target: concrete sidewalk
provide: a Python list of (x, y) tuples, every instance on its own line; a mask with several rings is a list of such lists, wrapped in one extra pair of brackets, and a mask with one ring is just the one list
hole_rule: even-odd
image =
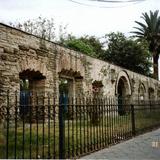
[(81, 157), (81, 159), (98, 159), (117, 160), (160, 160), (160, 129), (153, 131), (136, 137), (132, 139), (118, 144), (109, 148), (101, 150), (97, 152), (91, 154), (87, 156)]

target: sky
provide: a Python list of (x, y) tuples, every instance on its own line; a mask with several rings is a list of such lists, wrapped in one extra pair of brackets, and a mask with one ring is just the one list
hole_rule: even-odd
[[(85, 2), (90, 5), (95, 5), (93, 6), (85, 6), (74, 3), (69, 0), (0, 0), (0, 22), (6, 23), (11, 22), (22, 22), (29, 19), (34, 19), (40, 16), (50, 18), (54, 18), (56, 24), (68, 25), (67, 30), (69, 33), (73, 33), (74, 35), (79, 36), (87, 34), (90, 35), (94, 35), (98, 37), (104, 36), (104, 34), (111, 32), (115, 32), (119, 31), (124, 33), (128, 36), (130, 31), (133, 31), (133, 27), (136, 26), (134, 20), (143, 21), (140, 17), (143, 12), (149, 12), (149, 10), (155, 10), (160, 9), (160, 0), (146, 0), (136, 4), (125, 4), (124, 6), (120, 5), (113, 5), (109, 3), (91, 2), (87, 0), (75, 0), (81, 2)], [(102, 6), (107, 7), (105, 8), (101, 8)], [(114, 8), (108, 8), (109, 7), (116, 7)]]
[[(110, 32), (115, 32), (119, 31), (124, 33), (127, 36), (129, 36), (131, 31), (133, 31), (136, 25), (135, 20), (144, 22), (141, 17), (142, 13), (151, 11), (160, 10), (160, 0), (145, 0), (139, 3), (133, 4), (117, 5), (113, 5), (109, 3), (91, 2), (88, 0), (74, 0), (76, 1), (85, 3), (89, 4), (88, 6), (80, 5), (72, 2), (72, 0), (0, 0), (0, 22), (5, 23), (14, 22), (23, 22), (29, 19), (34, 19), (40, 16), (48, 18), (53, 18), (57, 26), (61, 24), (63, 25), (67, 25), (67, 32), (72, 34), (76, 36), (89, 35), (93, 35), (99, 38), (103, 37), (106, 34)], [(159, 78), (160, 76), (160, 69), (159, 71)]]

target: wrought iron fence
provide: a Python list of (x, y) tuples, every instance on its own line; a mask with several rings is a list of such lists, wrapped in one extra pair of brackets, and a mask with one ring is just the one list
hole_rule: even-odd
[(63, 96), (56, 98), (54, 96), (47, 94), (33, 94), (28, 95), (27, 104), (18, 93), (12, 94), (8, 92), (4, 103), (0, 107), (0, 151), (0, 158), (12, 158), (29, 159), (40, 158), (44, 159), (49, 158), (76, 158), (88, 153), (101, 149), (120, 142), (147, 130), (160, 126), (160, 101), (144, 101), (131, 103), (131, 101), (118, 100), (117, 98), (81, 97), (75, 98), (70, 98)]

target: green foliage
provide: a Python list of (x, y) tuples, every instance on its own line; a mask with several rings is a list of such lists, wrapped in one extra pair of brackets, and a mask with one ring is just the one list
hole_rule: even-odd
[(130, 38), (126, 38), (123, 33), (117, 32), (119, 33), (111, 33), (106, 35), (108, 45), (108, 49), (104, 50), (104, 44), (97, 39), (96, 37), (92, 36), (86, 36), (78, 38), (71, 36), (71, 35), (66, 38), (68, 39), (63, 40), (63, 45), (67, 46), (68, 47), (77, 51), (79, 51), (93, 57), (98, 58), (99, 58), (105, 61), (109, 61), (115, 64), (126, 68), (139, 73), (146, 75), (150, 75), (151, 59), (148, 47), (148, 43), (147, 42), (143, 40), (143, 41), (134, 40)]
[(98, 58), (100, 54), (101, 54), (105, 51), (103, 49), (103, 45), (99, 40), (99, 39), (93, 36), (85, 36), (78, 38), (77, 38), (73, 36), (69, 35), (62, 43), (66, 46), (77, 51), (79, 51), (88, 55), (91, 56)]
[[(140, 27), (133, 27), (138, 31), (131, 32), (133, 33), (137, 36), (135, 37), (144, 38), (149, 42), (149, 44), (155, 43), (154, 44), (154, 45), (158, 45), (156, 43), (159, 41), (155, 40), (160, 36), (158, 36), (160, 33), (160, 17), (158, 16), (158, 12), (160, 11), (156, 10), (155, 12), (150, 11), (150, 12), (149, 16), (146, 12), (144, 14), (143, 12), (141, 17), (144, 21), (144, 23), (136, 21), (134, 22)], [(155, 48), (151, 48), (155, 46), (152, 46), (150, 49), (152, 50)]]
[(65, 45), (70, 48), (75, 49), (73, 50), (79, 51), (83, 53), (87, 53), (85, 54), (90, 55), (95, 54), (93, 52), (93, 48), (87, 44), (84, 44), (86, 43), (81, 40), (82, 39), (73, 38), (73, 37), (65, 41)]
[(149, 44), (149, 49), (152, 54), (153, 58), (154, 68), (154, 76), (157, 80), (158, 78), (158, 61), (160, 50), (160, 16), (158, 14), (159, 11), (157, 10), (154, 12), (150, 11), (150, 12), (148, 15), (146, 12), (141, 14), (143, 15), (141, 17), (144, 21), (144, 23), (136, 21), (134, 22), (139, 26), (137, 27), (133, 27), (137, 30), (131, 33), (134, 33), (136, 37), (147, 40)]
[(97, 58), (101, 56), (100, 55), (104, 53), (104, 44), (102, 42), (101, 43), (99, 39), (94, 36), (87, 36), (89, 35), (79, 38), (86, 44), (87, 44), (92, 47), (92, 49), (95, 54)]
[(134, 40), (130, 38), (126, 38), (124, 35), (124, 34), (117, 32), (119, 33), (111, 33), (106, 35), (106, 37), (108, 40), (108, 48), (103, 56), (103, 59), (114, 63), (115, 64), (131, 70), (145, 75), (149, 75), (150, 73), (150, 68), (151, 64), (150, 59), (150, 55), (148, 50), (148, 46), (146, 42), (144, 41), (139, 42), (141, 41)]

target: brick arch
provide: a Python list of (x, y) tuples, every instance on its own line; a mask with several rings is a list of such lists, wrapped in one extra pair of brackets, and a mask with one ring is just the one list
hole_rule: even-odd
[(80, 71), (75, 71), (71, 69), (70, 70), (64, 69), (62, 69), (59, 73), (58, 72), (59, 76), (64, 76), (71, 77), (77, 79), (83, 79), (82, 75), (81, 75)]
[(34, 71), (35, 72), (39, 72), (44, 76), (46, 77), (47, 75), (47, 69), (45, 63), (47, 62), (43, 62), (42, 59), (38, 59), (31, 57), (23, 57), (19, 62), (17, 68), (18, 66), (18, 72), (20, 73), (26, 70)]
[(30, 79), (34, 79), (38, 80), (42, 79), (46, 79), (46, 78), (42, 73), (38, 71), (32, 70), (26, 69), (28, 70), (23, 70), (23, 71), (19, 73), (19, 77), (22, 79), (26, 78)]
[(115, 95), (118, 95), (118, 85), (121, 79), (124, 83), (124, 85), (126, 92), (126, 96), (131, 95), (132, 94), (131, 87), (130, 79), (128, 73), (125, 71), (123, 70), (119, 72), (116, 82), (115, 87)]
[(79, 73), (83, 78), (85, 74), (84, 65), (81, 60), (81, 59), (76, 56), (64, 54), (63, 53), (61, 54), (60, 55), (58, 62), (58, 72), (59, 74), (62, 70), (66, 70), (71, 71), (71, 70), (76, 73), (76, 72)]

